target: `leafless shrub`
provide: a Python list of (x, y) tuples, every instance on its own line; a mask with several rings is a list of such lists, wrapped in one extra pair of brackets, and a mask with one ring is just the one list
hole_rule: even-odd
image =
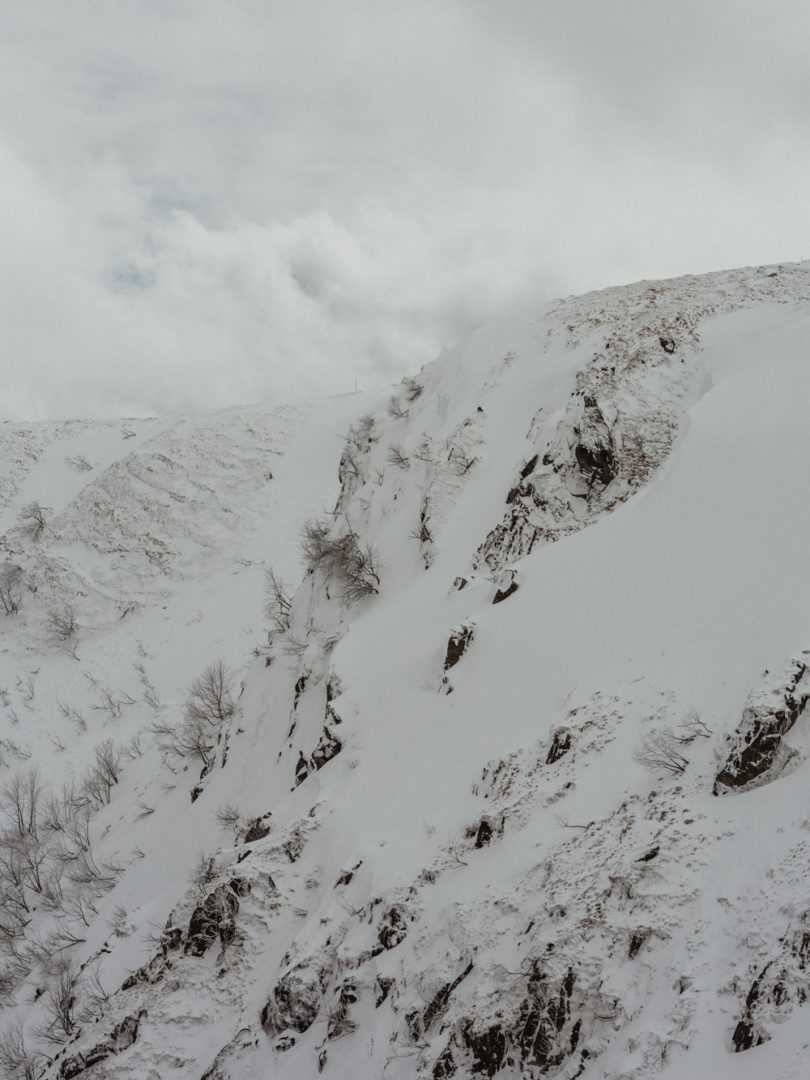
[(24, 507), (18, 516), (18, 524), (22, 532), (35, 542), (40, 538), (46, 527), (46, 521), (45, 516), (46, 508), (42, 507), (38, 502), (32, 501)]
[(378, 593), (380, 585), (380, 574), (379, 559), (375, 550), (369, 545), (360, 545), (354, 536), (354, 542), (348, 554), (347, 562), (342, 570), (345, 578), (344, 597), (348, 602), (354, 602), (364, 597)]
[(181, 723), (175, 727), (164, 721), (153, 725), (152, 730), (161, 740), (161, 747), (168, 753), (183, 757), (195, 757), (201, 760), (206, 770), (213, 764), (215, 751), (223, 725), (234, 713), (235, 705), (232, 693), (233, 677), (223, 660), (219, 659), (208, 666), (203, 673), (194, 679), (190, 687)]
[(82, 886), (99, 894), (106, 892), (113, 888), (122, 872), (123, 868), (107, 862), (97, 862), (88, 840), (87, 844), (78, 848), (70, 864), (68, 876), (75, 885)]
[(47, 1060), (42, 1053), (35, 1049), (29, 1049), (26, 1043), (22, 1020), (18, 1018), (0, 1034), (0, 1069), (7, 1080), (37, 1080)]
[(102, 1012), (105, 1005), (109, 999), (109, 995), (102, 984), (99, 965), (97, 961), (95, 964), (84, 969), (80, 986), (79, 1004), (76, 1010), (76, 1015), (81, 1023), (91, 1023), (98, 1019)]
[(32, 754), (30, 747), (21, 745), (9, 738), (0, 738), (0, 750), (12, 757), (22, 760), (27, 760), (31, 758)]
[(265, 573), (265, 580), (266, 596), (264, 612), (267, 617), (279, 633), (284, 633), (289, 629), (290, 623), (292, 599), (290, 590), (272, 568), (268, 568)]
[(386, 461), (390, 464), (403, 470), (410, 470), (410, 460), (400, 444), (390, 444), (386, 457)]
[(38, 838), (39, 814), (43, 796), (43, 790), (38, 770), (33, 767), (16, 773), (0, 787), (0, 805), (5, 821), (5, 832), (20, 840), (29, 837)]
[(204, 895), (208, 891), (208, 887), (216, 878), (216, 868), (215, 855), (208, 856), (203, 852), (200, 853), (189, 878), (191, 884), (197, 889), (199, 893)]
[[(146, 704), (155, 711), (159, 709), (161, 705), (160, 699), (158, 693), (147, 672), (144, 664), (139, 661), (132, 665), (138, 674), (141, 683), (144, 688), (143, 699)], [(142, 648), (142, 643), (139, 643), (139, 647)]]
[(288, 631), (283, 637), (281, 641), (281, 648), (285, 655), (293, 656), (301, 659), (308, 648), (308, 640)]
[(127, 937), (132, 931), (127, 910), (121, 905), (116, 905), (113, 910), (112, 914), (107, 921), (112, 933), (117, 937), (122, 938)]
[[(99, 914), (92, 894), (82, 890), (77, 890), (64, 897), (61, 908), (62, 912), (72, 920), (81, 922), (86, 927), (90, 927), (93, 919)], [(82, 940), (71, 931), (65, 941), (67, 947), (77, 944)]]
[(395, 419), (402, 419), (408, 417), (408, 410), (404, 408), (399, 397), (395, 395), (390, 398), (387, 407), (388, 415)]
[(66, 464), (80, 472), (88, 471), (92, 470), (93, 466), (84, 455), (78, 455), (73, 457), (67, 456), (65, 458)]
[(406, 376), (401, 383), (405, 395), (408, 401), (412, 402), (418, 399), (423, 392), (424, 386), (418, 382), (416, 378), (412, 376)]
[(227, 802), (217, 809), (215, 815), (218, 822), (223, 828), (237, 829), (241, 820), (241, 814), (237, 805)]
[(710, 738), (713, 733), (711, 728), (704, 722), (699, 711), (694, 708), (690, 708), (685, 714), (681, 722), (678, 726), (677, 738), (680, 743), (687, 744), (692, 742), (697, 738)]
[(82, 785), (82, 792), (90, 803), (99, 807), (109, 804), (111, 795), (111, 789), (119, 781), (121, 765), (121, 753), (111, 739), (106, 739), (95, 748), (94, 763), (84, 778)]
[(133, 735), (130, 740), (129, 744), (125, 747), (122, 753), (131, 760), (135, 760), (143, 755), (143, 748), (141, 743), (141, 739), (139, 735)]
[(123, 706), (136, 704), (136, 700), (126, 693), (114, 690), (108, 686), (95, 685), (98, 691), (98, 701), (95, 705), (91, 706), (94, 710), (106, 712), (111, 719), (116, 719), (120, 718)]
[(205, 671), (192, 681), (186, 706), (186, 715), (203, 720), (213, 726), (219, 727), (233, 715), (235, 704), (232, 696), (233, 676), (221, 658), (209, 664)]
[(456, 474), (460, 476), (464, 475), (470, 470), (472, 466), (478, 459), (472, 456), (462, 448), (456, 444), (450, 444), (447, 459)]
[(633, 754), (634, 759), (637, 763), (658, 773), (667, 772), (674, 774), (683, 774), (690, 761), (681, 754), (679, 748), (681, 742), (671, 729), (663, 728), (647, 734), (642, 744)]
[(75, 1030), (76, 1024), (74, 1013), (78, 975), (68, 964), (64, 964), (61, 970), (48, 987), (43, 997), (45, 1020), (38, 1030), (40, 1037), (54, 1044), (62, 1044), (68, 1040)]
[(75, 708), (57, 699), (56, 703), (59, 711), (62, 716), (76, 725), (80, 732), (86, 731), (87, 725), (83, 715)]
[(52, 639), (58, 642), (68, 642), (76, 636), (79, 630), (74, 609), (69, 603), (60, 608), (52, 610), (48, 617), (48, 626)]
[(309, 570), (319, 570), (328, 577), (335, 577), (342, 582), (344, 599), (352, 602), (369, 595), (378, 593), (380, 584), (379, 558), (375, 550), (368, 544), (361, 544), (355, 532), (350, 527), (347, 532), (335, 534), (334, 529), (325, 518), (307, 520), (302, 531), (302, 550)]
[(414, 452), (412, 457), (427, 464), (436, 464), (433, 454), (433, 449), (431, 440), (428, 435), (423, 435), (422, 441)]
[(30, 709), (34, 701), (36, 694), (36, 676), (37, 672), (30, 672), (24, 680), (21, 676), (17, 676), (15, 682), (16, 688), (20, 694), (23, 704)]
[(5, 614), (9, 615), (18, 612), (21, 604), (24, 574), (21, 566), (5, 561), (0, 567), (0, 604)]
[(152, 686), (145, 689), (143, 696), (143, 701), (154, 711), (158, 711), (161, 707), (161, 702), (156, 690)]

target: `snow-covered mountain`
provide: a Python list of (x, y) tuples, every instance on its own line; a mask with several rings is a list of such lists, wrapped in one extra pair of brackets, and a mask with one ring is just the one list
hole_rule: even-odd
[(554, 302), (524, 320), (489, 326), (386, 395), (357, 395), (274, 409), (255, 406), (178, 419), (0, 425), (0, 994), (0, 1076), (160, 1080), (360, 1080), (468, 1077), (649, 1078), (807, 1076), (810, 977), (810, 731), (803, 713), (810, 695), (809, 436), (810, 267), (801, 263), (627, 286)]

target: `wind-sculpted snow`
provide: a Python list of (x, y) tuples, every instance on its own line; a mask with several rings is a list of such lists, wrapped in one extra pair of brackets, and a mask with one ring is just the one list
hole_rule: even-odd
[[(798, 493), (810, 467), (805, 418), (810, 272), (803, 263), (627, 286), (547, 305), (530, 318), (485, 328), (385, 395), (356, 395), (292, 408), (235, 408), (197, 418), (5, 427), (0, 590), (11, 590), (0, 630), (0, 1077), (99, 1080), (294, 1080), (319, 1074), (339, 1080), (464, 1080), (480, 1076), (598, 1080), (805, 1077), (807, 977), (807, 654), (810, 632), (805, 589), (810, 506)], [(198, 740), (192, 722), (206, 684), (228, 688), (227, 707), (211, 709)]]

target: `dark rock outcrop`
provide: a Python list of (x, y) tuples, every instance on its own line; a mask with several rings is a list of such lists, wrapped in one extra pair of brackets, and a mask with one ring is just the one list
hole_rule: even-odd
[(807, 671), (805, 663), (798, 663), (786, 687), (776, 692), (756, 698), (744, 709), (741, 722), (731, 739), (731, 748), (715, 780), (714, 795), (730, 790), (738, 790), (764, 782), (779, 772), (791, 755), (783, 746), (783, 737), (794, 725), (810, 700), (810, 691), (799, 689)]
[(309, 968), (303, 967), (288, 972), (278, 983), (261, 1013), (261, 1025), (270, 1036), (277, 1036), (290, 1029), (301, 1033), (307, 1031), (319, 1013), (322, 992), (318, 975)]
[(558, 728), (553, 731), (550, 745), (547, 754), (545, 764), (552, 764), (561, 758), (570, 751), (572, 739), (570, 730), (563, 728)]
[(59, 1070), (60, 1080), (70, 1080), (94, 1065), (129, 1048), (137, 1040), (140, 1022), (147, 1016), (144, 1010), (137, 1017), (127, 1016), (116, 1026), (108, 1037), (86, 1051), (77, 1053), (64, 1059)]
[(601, 410), (595, 398), (585, 395), (582, 417), (579, 427), (575, 432), (577, 439), (574, 451), (579, 469), (590, 484), (597, 482), (606, 487), (617, 475), (617, 461), (612, 435)]
[(500, 1019), (496, 1022), (466, 1019), (460, 1022), (433, 1065), (433, 1078), (472, 1076), (494, 1077), (506, 1064), (523, 1066), (520, 1075), (542, 1075), (555, 1072), (576, 1050), (580, 1042), (581, 1018), (575, 1017), (571, 1006), (575, 983), (574, 971), (569, 970), (562, 979), (551, 982), (539, 963), (535, 963), (527, 983), (524, 997), (518, 1011), (510, 1020)]
[(239, 890), (244, 879), (233, 879), (237, 883), (219, 884), (194, 910), (189, 925), (185, 952), (195, 956), (202, 956), (218, 937), (223, 945), (231, 944), (235, 935), (235, 916), (239, 910)]
[(452, 632), (448, 640), (444, 665), (445, 672), (456, 665), (466, 652), (474, 637), (475, 625), (471, 623), (463, 625), (457, 630)]
[(786, 1018), (795, 1006), (805, 1004), (810, 998), (810, 910), (799, 918), (799, 925), (787, 932), (779, 941), (781, 948), (778, 955), (763, 966), (754, 977), (744, 1000), (740, 1018), (731, 1037), (736, 1052), (742, 1052), (769, 1040), (768, 1021), (777, 1023)]
[(270, 826), (264, 822), (263, 818), (256, 818), (250, 824), (243, 839), (243, 843), (250, 843), (265, 838), (270, 832)]

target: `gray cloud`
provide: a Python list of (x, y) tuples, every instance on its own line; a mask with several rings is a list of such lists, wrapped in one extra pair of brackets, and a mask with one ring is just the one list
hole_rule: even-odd
[(741, 0), (658, 5), (643, 1), (434, 0), (430, 3), (219, 0), (84, 0), (80, 5), (34, 0), (8, 8), (0, 54), (0, 315), (3, 321), (4, 415), (15, 418), (175, 411), (264, 398), (279, 400), (392, 382), (477, 325), (514, 306), (627, 280), (810, 256), (804, 182), (810, 163), (806, 5), (778, 0), (766, 7)]

